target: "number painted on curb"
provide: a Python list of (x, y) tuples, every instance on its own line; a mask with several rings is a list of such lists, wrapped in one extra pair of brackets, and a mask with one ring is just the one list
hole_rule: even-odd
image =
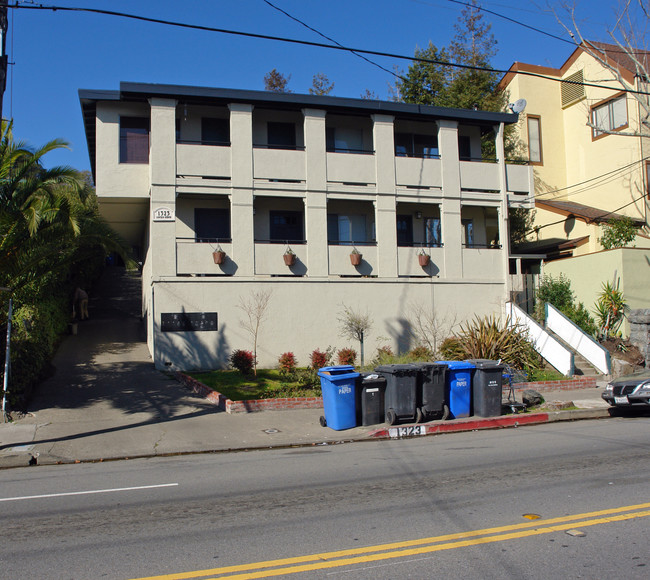
[(426, 435), (426, 427), (422, 425), (417, 426), (410, 426), (390, 428), (389, 431), (389, 436), (392, 438), (401, 438), (422, 435)]

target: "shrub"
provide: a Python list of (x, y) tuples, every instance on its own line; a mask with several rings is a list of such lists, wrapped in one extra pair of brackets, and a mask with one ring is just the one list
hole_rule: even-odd
[(542, 324), (545, 320), (545, 304), (550, 303), (585, 332), (592, 335), (596, 334), (597, 327), (592, 317), (582, 303), (576, 303), (574, 294), (571, 288), (570, 281), (561, 273), (557, 279), (550, 276), (543, 276), (535, 297), (534, 317)]
[(279, 358), (279, 369), (282, 374), (292, 374), (296, 369), (297, 364), (295, 356), (293, 352), (287, 352), (282, 354)]
[(320, 351), (319, 349), (315, 349), (310, 356), (310, 367), (315, 370), (325, 367), (330, 365), (332, 358), (333, 350), (330, 346), (325, 352)]
[(603, 249), (612, 249), (626, 246), (635, 240), (637, 234), (637, 230), (632, 219), (626, 216), (618, 218), (612, 218), (603, 227), (603, 235), (599, 240)]
[(342, 348), (337, 353), (338, 361), (339, 365), (354, 365), (356, 360), (357, 354), (355, 350), (351, 348)]
[(410, 351), (408, 353), (408, 357), (414, 361), (431, 361), (433, 357), (433, 354), (431, 350), (425, 346), (420, 345), (415, 347)]
[(255, 358), (252, 352), (240, 349), (233, 351), (233, 352), (229, 360), (230, 364), (234, 369), (239, 370), (243, 374), (250, 374), (252, 371), (254, 366)]
[(508, 320), (503, 325), (493, 316), (481, 318), (477, 318), (460, 326), (460, 332), (457, 336), (448, 338), (443, 342), (440, 349), (443, 358), (450, 360), (481, 359), (500, 360), (518, 369), (535, 369), (539, 367), (540, 359), (526, 335), (517, 327), (511, 327)]
[(377, 348), (376, 354), (373, 360), (373, 365), (378, 365), (391, 364), (395, 356), (392, 350), (389, 346), (384, 346)]

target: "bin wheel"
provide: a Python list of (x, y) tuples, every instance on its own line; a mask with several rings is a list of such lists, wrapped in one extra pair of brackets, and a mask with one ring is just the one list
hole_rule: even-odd
[(423, 419), (423, 413), (421, 409), (420, 407), (416, 408), (416, 417), (415, 421), (416, 423), (420, 423)]
[(396, 415), (393, 409), (389, 409), (388, 411), (387, 409), (385, 416), (386, 422), (388, 425), (392, 425), (395, 423), (396, 419)]
[(320, 424), (322, 427), (326, 427), (327, 425), (327, 424), (326, 420), (324, 416), (320, 416)]
[(444, 404), (443, 409), (443, 413), (441, 419), (443, 421), (448, 419), (450, 413), (449, 406), (446, 404)]

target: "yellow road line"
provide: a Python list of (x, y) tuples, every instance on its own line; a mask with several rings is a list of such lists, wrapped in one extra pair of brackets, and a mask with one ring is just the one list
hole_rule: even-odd
[[(548, 519), (543, 519), (517, 524), (405, 541), (274, 560), (181, 573), (148, 577), (138, 580), (179, 580), (220, 576), (225, 578), (248, 579), (261, 578), (328, 568), (371, 562), (489, 543), (538, 535), (574, 528), (577, 520), (586, 520), (578, 524), (583, 527), (650, 516), (650, 510), (626, 514), (621, 513), (650, 508), (650, 503), (640, 504)], [(222, 575), (248, 571), (252, 573), (230, 576)], [(454, 543), (448, 540), (462, 540)], [(374, 552), (385, 552), (381, 554), (371, 554)], [(263, 570), (268, 568), (277, 568), (274, 570)], [(438, 544), (433, 546), (424, 544)], [(514, 530), (526, 530), (518, 532)]]

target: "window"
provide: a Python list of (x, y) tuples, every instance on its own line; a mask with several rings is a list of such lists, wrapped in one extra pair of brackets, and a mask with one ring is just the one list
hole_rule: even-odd
[(229, 241), (231, 237), (230, 228), (230, 217), (228, 209), (218, 208), (195, 208), (194, 212), (195, 234), (195, 238), (197, 242), (209, 242), (216, 243), (222, 241)]
[(222, 145), (228, 145), (230, 142), (230, 128), (228, 119), (216, 118), (201, 118), (201, 140), (203, 144)]
[(528, 135), (528, 139), (529, 159), (532, 164), (542, 164), (542, 152), (541, 129), (541, 120), (539, 116), (527, 115)]
[(361, 129), (353, 128), (336, 128), (330, 127), (326, 129), (326, 143), (327, 151), (332, 152), (337, 152), (356, 153), (364, 151), (363, 144), (363, 133)]
[(471, 144), (469, 136), (458, 136), (459, 154), (459, 159), (462, 161), (471, 161)]
[(397, 246), (411, 246), (413, 243), (413, 238), (412, 215), (397, 215)]
[(268, 138), (268, 144), (269, 148), (286, 149), (296, 149), (296, 132), (295, 125), (291, 123), (269, 122), (267, 126)]
[(269, 211), (270, 221), (270, 240), (275, 242), (296, 243), (304, 241), (303, 230), (303, 214), (299, 211)]
[(595, 138), (605, 134), (605, 131), (614, 131), (626, 127), (628, 123), (627, 114), (627, 108), (625, 95), (623, 95), (612, 99), (604, 103), (593, 107), (591, 111), (591, 117), (592, 123), (595, 127), (592, 130), (592, 137)]
[(356, 243), (364, 243), (368, 241), (366, 227), (366, 216), (361, 214), (344, 215), (334, 214), (328, 214), (328, 243), (332, 244), (347, 245), (353, 245)]
[(403, 157), (432, 158), (439, 158), (438, 140), (436, 135), (413, 134), (407, 133), (395, 133), (395, 155)]
[(441, 246), (441, 225), (440, 218), (425, 218), (424, 222), (425, 234), (425, 245), (428, 247)]
[(473, 219), (462, 219), (462, 245), (466, 247), (473, 247), (474, 243), (473, 224)]
[(149, 162), (149, 118), (143, 117), (120, 117), (120, 144), (119, 159), (120, 163), (141, 163), (145, 164)]

